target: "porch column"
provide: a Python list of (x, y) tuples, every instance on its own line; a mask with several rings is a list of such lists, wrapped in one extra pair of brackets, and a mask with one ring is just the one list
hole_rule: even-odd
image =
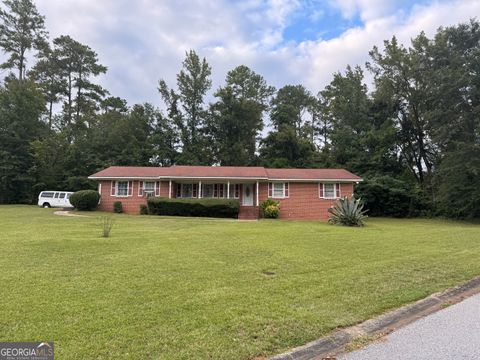
[(256, 205), (258, 208), (259, 204), (259, 183), (257, 180), (256, 185)]
[(203, 182), (199, 181), (198, 188), (198, 198), (201, 198), (202, 196), (201, 192), (202, 188), (202, 183)]
[(228, 181), (227, 184), (227, 199), (231, 198), (230, 197), (230, 181)]
[(173, 181), (169, 180), (169, 199), (171, 198), (172, 194), (171, 195), (172, 189), (172, 182)]

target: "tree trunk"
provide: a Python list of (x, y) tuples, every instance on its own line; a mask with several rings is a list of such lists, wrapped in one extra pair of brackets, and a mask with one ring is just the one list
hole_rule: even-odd
[(68, 93), (67, 95), (68, 99), (68, 103), (67, 116), (68, 125), (71, 125), (72, 109), (72, 80), (71, 73), (69, 73), (68, 78)]
[(19, 81), (21, 82), (23, 79), (23, 71), (25, 55), (25, 51), (22, 46), (20, 50), (19, 68)]
[(49, 108), (49, 128), (51, 131), (52, 127), (52, 119), (53, 105), (53, 101), (50, 101)]

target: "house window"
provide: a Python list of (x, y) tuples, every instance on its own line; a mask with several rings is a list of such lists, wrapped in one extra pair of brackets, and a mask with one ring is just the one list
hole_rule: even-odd
[(189, 183), (191, 184), (177, 184), (177, 197), (180, 198), (194, 198), (198, 197), (198, 184), (193, 184)]
[(340, 184), (338, 183), (320, 183), (319, 186), (319, 196), (320, 198), (331, 199), (339, 198), (340, 196)]
[(192, 196), (192, 188), (193, 188), (192, 184), (181, 184), (181, 197), (184, 198), (191, 198)]
[(230, 198), (237, 198), (238, 200), (240, 193), (240, 185), (238, 184), (230, 184), (230, 189), (229, 194)]
[(153, 196), (155, 193), (155, 182), (152, 182), (148, 181), (143, 183), (144, 187), (144, 193), (148, 196)]
[(139, 181), (138, 196), (158, 196), (159, 194), (159, 182), (151, 181)]
[(118, 181), (117, 184), (117, 188), (116, 195), (119, 196), (128, 196), (129, 191), (128, 186), (128, 181)]
[(289, 183), (286, 183), (277, 182), (273, 183), (269, 183), (268, 196), (271, 198), (288, 198), (289, 196)]
[(214, 197), (214, 184), (203, 184), (202, 187), (202, 197), (206, 198), (210, 198)]

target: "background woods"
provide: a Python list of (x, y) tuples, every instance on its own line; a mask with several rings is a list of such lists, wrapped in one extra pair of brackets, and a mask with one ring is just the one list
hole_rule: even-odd
[[(165, 166), (177, 164), (218, 165), (263, 165), (269, 167), (343, 167), (360, 175), (366, 180), (357, 190), (372, 215), (404, 216), (441, 215), (461, 218), (480, 217), (480, 23), (474, 19), (468, 23), (439, 29), (432, 39), (421, 33), (405, 46), (393, 38), (370, 50), (370, 61), (365, 67), (351, 66), (333, 75), (331, 82), (316, 95), (299, 83), (275, 89), (260, 75), (243, 64), (229, 71), (222, 86), (212, 90), (211, 66), (193, 50), (187, 51), (174, 85), (159, 80), (158, 92), (162, 110), (152, 104), (130, 104), (99, 86), (96, 77), (107, 72), (107, 66), (100, 64), (95, 50), (66, 35), (50, 40), (45, 29), (45, 20), (31, 0), (5, 0), (0, 14), (0, 46), (7, 58), (1, 66), (7, 73), (0, 87), (0, 203), (31, 202), (42, 189), (78, 190), (92, 187), (86, 176), (109, 165), (152, 165)], [(367, 87), (364, 78), (364, 70), (373, 74), (374, 83)]]

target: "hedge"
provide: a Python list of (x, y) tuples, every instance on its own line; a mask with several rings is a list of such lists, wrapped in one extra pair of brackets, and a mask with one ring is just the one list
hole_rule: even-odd
[(177, 198), (171, 199), (154, 197), (147, 200), (149, 214), (154, 215), (183, 216), (209, 217), (228, 218), (237, 218), (239, 213), (240, 205), (239, 201), (234, 199), (183, 199)]
[(86, 211), (90, 211), (95, 210), (98, 205), (100, 199), (100, 195), (97, 191), (91, 190), (82, 190), (74, 193), (70, 196), (69, 200), (72, 205), (78, 210)]

